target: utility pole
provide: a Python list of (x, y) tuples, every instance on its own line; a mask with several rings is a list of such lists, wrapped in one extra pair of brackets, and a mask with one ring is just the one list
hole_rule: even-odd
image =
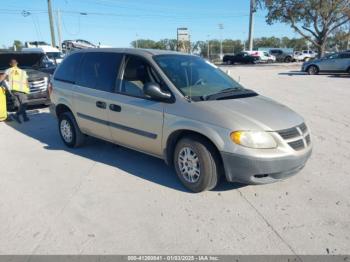
[(249, 31), (249, 35), (248, 39), (249, 45), (249, 51), (252, 51), (253, 49), (253, 39), (254, 17), (254, 12), (256, 12), (256, 0), (250, 0), (250, 10)]
[(50, 23), (51, 40), (51, 44), (54, 48), (56, 46), (55, 39), (54, 23), (53, 18), (52, 9), (51, 0), (47, 0), (48, 4), (49, 23)]
[(58, 40), (59, 50), (62, 51), (62, 43), (61, 26), (61, 19), (60, 10), (58, 10), (60, 9), (56, 10), (56, 23), (58, 36)]
[(220, 57), (221, 61), (223, 58), (223, 50), (222, 41), (223, 43), (222, 35), (222, 31), (224, 28), (223, 24), (221, 23), (219, 24), (220, 34)]
[(206, 36), (208, 37), (207, 50), (207, 57), (210, 62), (210, 35)]

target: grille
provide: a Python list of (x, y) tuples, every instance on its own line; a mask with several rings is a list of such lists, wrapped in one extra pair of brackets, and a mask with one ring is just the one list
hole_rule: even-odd
[(287, 140), (293, 138), (300, 136), (300, 135), (297, 129), (295, 127), (293, 128), (287, 129), (279, 131), (278, 132), (279, 134), (282, 138)]
[(310, 145), (311, 141), (310, 135), (308, 133), (308, 129), (304, 122), (301, 125), (291, 128), (278, 131), (278, 134), (287, 142), (289, 146), (298, 151), (303, 149)]
[(288, 143), (293, 149), (298, 150), (304, 149), (304, 143), (302, 139), (301, 139), (299, 140), (298, 140), (291, 142)]
[(307, 135), (305, 138), (307, 145), (309, 145), (311, 141), (310, 135)]
[(41, 78), (37, 79), (32, 79), (28, 81), (29, 83), (30, 93), (34, 93), (44, 91), (47, 89), (47, 82), (46, 78)]

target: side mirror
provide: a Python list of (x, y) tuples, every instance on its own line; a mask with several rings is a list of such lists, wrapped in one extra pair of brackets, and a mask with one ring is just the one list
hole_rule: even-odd
[(145, 95), (150, 97), (155, 100), (159, 101), (163, 101), (165, 102), (170, 100), (172, 96), (171, 95), (169, 92), (165, 92), (161, 90), (160, 86), (157, 83), (151, 82), (147, 83), (143, 86), (144, 92)]

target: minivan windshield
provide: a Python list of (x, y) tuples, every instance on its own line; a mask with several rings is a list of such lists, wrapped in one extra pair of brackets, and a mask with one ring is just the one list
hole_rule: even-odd
[(208, 98), (218, 94), (237, 92), (241, 92), (245, 90), (239, 83), (235, 81), (223, 72), (217, 67), (209, 62), (197, 56), (170, 54), (172, 55), (158, 55), (154, 56), (154, 59), (173, 84), (183, 93), (183, 95), (194, 100), (210, 100)]

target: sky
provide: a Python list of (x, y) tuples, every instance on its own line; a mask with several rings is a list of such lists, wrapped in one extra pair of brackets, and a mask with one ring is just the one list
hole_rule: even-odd
[[(181, 27), (189, 28), (192, 41), (224, 38), (246, 40), (248, 36), (249, 12), (249, 0), (52, 0), (54, 10), (61, 10), (61, 28), (63, 40), (70, 39), (84, 39), (93, 43), (117, 47), (129, 47), (131, 42), (137, 38), (158, 40), (165, 38), (176, 38), (176, 28)], [(7, 0), (0, 3), (0, 15), (2, 23), (2, 37), (0, 37), (0, 47), (12, 45), (14, 40), (27, 41), (43, 40), (50, 43), (50, 36), (47, 7), (47, 0)], [(288, 25), (281, 24), (267, 25), (265, 21), (266, 10), (259, 10), (255, 15), (255, 23), (254, 37), (271, 36), (279, 37), (283, 36), (298, 37)], [(220, 30), (218, 25), (222, 23), (224, 28)], [(56, 23), (55, 28), (57, 34)]]

